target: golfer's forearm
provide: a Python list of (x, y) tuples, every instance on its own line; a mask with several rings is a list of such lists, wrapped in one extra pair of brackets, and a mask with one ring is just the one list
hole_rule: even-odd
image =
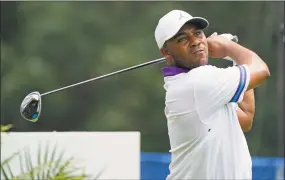
[(244, 97), (242, 102), (238, 103), (238, 107), (239, 107), (237, 111), (239, 121), (242, 128), (245, 132), (249, 131), (251, 129), (255, 113), (255, 103), (254, 90), (252, 89), (245, 92)]
[(237, 112), (237, 114), (239, 122), (240, 125), (242, 130), (244, 131), (242, 132), (248, 132), (250, 131), (252, 127), (253, 121), (251, 120), (250, 119), (246, 113), (244, 112), (238, 107)]
[(249, 66), (253, 66), (256, 68), (262, 68), (267, 69), (267, 66), (263, 61), (257, 54), (250, 50), (238, 44), (231, 41), (230, 40), (226, 48), (226, 51), (229, 57), (230, 57), (238, 64), (246, 64)]
[(266, 64), (257, 54), (250, 50), (238, 44), (231, 41), (229, 41), (229, 43), (226, 49), (228, 56), (232, 58), (237, 64), (246, 64), (248, 67), (250, 71), (251, 77), (248, 89), (251, 89), (257, 87), (263, 83), (270, 75), (270, 73), (267, 65)]

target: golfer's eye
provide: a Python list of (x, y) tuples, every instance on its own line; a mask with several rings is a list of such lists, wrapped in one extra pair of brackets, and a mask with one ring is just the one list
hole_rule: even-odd
[(180, 43), (185, 43), (187, 41), (187, 37), (185, 36), (181, 37), (178, 39), (179, 44)]
[(198, 36), (202, 35), (202, 31), (200, 30), (199, 30), (195, 32), (195, 35)]

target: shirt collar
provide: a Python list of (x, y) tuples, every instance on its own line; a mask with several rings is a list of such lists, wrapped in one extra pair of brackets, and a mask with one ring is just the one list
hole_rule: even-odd
[(170, 76), (174, 76), (181, 73), (185, 73), (190, 71), (189, 69), (173, 66), (167, 66), (163, 68), (162, 67), (162, 72), (164, 77)]

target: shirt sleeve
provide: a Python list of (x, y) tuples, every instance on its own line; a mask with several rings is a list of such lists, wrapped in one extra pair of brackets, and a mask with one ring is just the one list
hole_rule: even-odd
[(213, 112), (218, 108), (228, 103), (235, 102), (233, 103), (242, 102), (244, 94), (247, 89), (250, 79), (250, 73), (248, 68), (245, 64), (236, 66), (225, 68), (218, 68), (213, 66), (209, 66), (201, 68), (196, 74), (198, 79), (194, 86), (195, 100), (198, 108), (204, 111)]

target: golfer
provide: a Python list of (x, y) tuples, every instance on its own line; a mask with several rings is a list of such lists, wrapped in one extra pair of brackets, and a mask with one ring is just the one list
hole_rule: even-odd
[[(168, 131), (171, 149), (171, 163), (169, 167), (170, 173), (167, 178), (169, 180), (196, 179), (215, 179), (224, 180), (235, 179), (239, 180), (252, 179), (252, 162), (244, 132), (249, 131), (252, 126), (254, 116), (255, 108), (253, 88), (255, 88), (262, 84), (270, 75), (269, 69), (262, 59), (254, 52), (220, 35), (205, 37), (203, 31), (209, 24), (206, 19), (199, 17), (193, 17), (189, 14), (183, 11), (177, 10), (173, 10), (162, 17), (159, 21), (155, 30), (155, 37), (158, 47), (163, 55), (167, 60), (168, 67), (163, 68), (165, 94), (165, 114), (167, 119)], [(238, 65), (226, 68), (219, 68), (208, 64), (208, 58), (223, 58), (228, 56)]]

